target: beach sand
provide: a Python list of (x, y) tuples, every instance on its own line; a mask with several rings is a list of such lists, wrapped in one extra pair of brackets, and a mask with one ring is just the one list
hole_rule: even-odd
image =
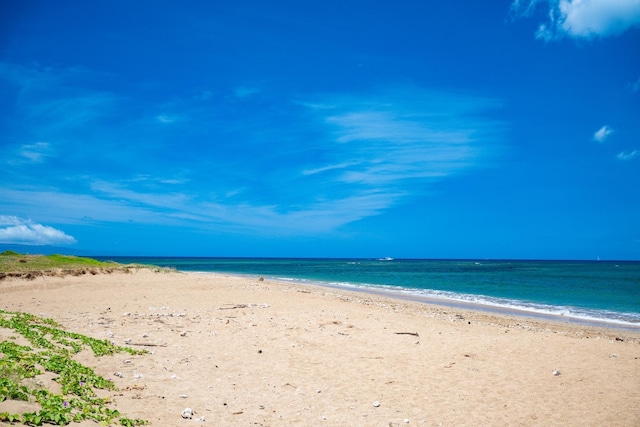
[[(119, 273), (0, 281), (0, 309), (22, 311), (55, 319), (69, 330), (126, 345), (151, 351), (148, 355), (132, 356), (121, 354), (96, 358), (86, 352), (79, 354), (80, 360), (114, 381), (121, 391), (111, 393), (115, 398), (114, 407), (130, 418), (145, 418), (154, 426), (465, 426), (640, 426), (640, 333), (503, 316), (390, 299), (381, 296), (232, 275), (160, 272), (142, 269), (129, 274)], [(188, 406), (195, 411), (194, 419), (183, 419), (180, 414)], [(6, 339), (7, 331), (0, 330), (0, 339)]]

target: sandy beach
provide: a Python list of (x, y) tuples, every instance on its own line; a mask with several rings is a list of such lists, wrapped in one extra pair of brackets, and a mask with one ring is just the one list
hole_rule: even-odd
[[(232, 275), (160, 272), (143, 269), (134, 272), (60, 277), (40, 277), (33, 280), (13, 279), (0, 281), (0, 309), (22, 311), (54, 319), (72, 331), (149, 351), (148, 355), (99, 357), (83, 353), (78, 356), (98, 373), (114, 380), (120, 390), (114, 393), (114, 407), (130, 417), (148, 419), (153, 426), (316, 426), (640, 426), (640, 333), (497, 315), (387, 298), (383, 296)], [(180, 412), (188, 406), (196, 412), (192, 419), (183, 419)], [(0, 341), (10, 333), (0, 328)]]

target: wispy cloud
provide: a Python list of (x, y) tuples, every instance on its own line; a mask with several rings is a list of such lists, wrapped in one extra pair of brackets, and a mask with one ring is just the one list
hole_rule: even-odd
[[(286, 115), (280, 122), (264, 124), (269, 133), (259, 127), (261, 120), (244, 128), (252, 130), (243, 137), (269, 141), (285, 138), (294, 140), (277, 146), (277, 159), (271, 158), (266, 162), (246, 151), (243, 157), (243, 179), (228, 180), (222, 168), (213, 167), (210, 159), (203, 166), (192, 162), (188, 181), (182, 173), (173, 178), (143, 174), (106, 180), (96, 174), (81, 179), (89, 186), (74, 193), (63, 190), (0, 189), (0, 199), (13, 209), (36, 214), (46, 199), (48, 214), (59, 222), (74, 222), (86, 216), (98, 221), (191, 226), (246, 233), (311, 234), (335, 231), (349, 223), (380, 214), (392, 207), (427, 194), (437, 182), (451, 176), (490, 165), (501, 145), (506, 125), (490, 117), (500, 105), (495, 100), (406, 88), (361, 95), (316, 95), (310, 103), (296, 103), (292, 118)], [(305, 117), (303, 128), (315, 136), (315, 140), (307, 140), (296, 134), (287, 137), (290, 124)], [(221, 166), (231, 158), (223, 157), (213, 164)]]
[(515, 0), (510, 7), (515, 16), (530, 16), (540, 7), (546, 9), (547, 21), (540, 24), (536, 32), (536, 38), (548, 41), (559, 39), (565, 36), (573, 38), (588, 38), (614, 36), (622, 33), (634, 27), (640, 26), (640, 2), (636, 0)]
[(345, 169), (349, 167), (354, 166), (358, 164), (358, 162), (345, 162), (338, 164), (331, 164), (312, 169), (307, 169), (300, 172), (304, 175), (313, 175), (325, 172)]
[(593, 140), (599, 143), (603, 143), (604, 142), (614, 133), (614, 131), (610, 126), (606, 125), (604, 125), (594, 133), (593, 138)]
[(35, 164), (44, 162), (48, 158), (54, 156), (54, 151), (52, 146), (47, 142), (38, 142), (31, 144), (24, 144), (20, 146), (13, 152), (13, 155), (7, 161), (12, 164), (27, 163)]
[(72, 244), (76, 243), (76, 240), (62, 231), (49, 226), (39, 224), (27, 219), (23, 219), (15, 216), (0, 215), (0, 243), (9, 244), (41, 245)]
[[(18, 189), (0, 188), (0, 210), (18, 212), (22, 215), (34, 217), (43, 215), (44, 209), (49, 222), (76, 224), (80, 222), (82, 218), (90, 218), (95, 221), (100, 222), (125, 223), (132, 222), (148, 224), (162, 224), (164, 212), (155, 212), (148, 209), (133, 200), (119, 199), (110, 199), (103, 194), (86, 192), (73, 192), (69, 189), (50, 189), (44, 188), (36, 189), (30, 188)], [(169, 220), (165, 215), (164, 221), (168, 224)]]
[[(191, 185), (181, 192), (136, 185), (140, 183), (95, 181), (92, 185), (92, 193), (103, 199), (123, 201), (148, 217), (156, 212), (163, 221), (189, 220), (204, 226), (212, 224), (238, 230), (271, 230), (275, 232), (314, 233), (334, 230), (348, 223), (379, 214), (400, 203), (425, 194), (430, 186), (447, 177), (490, 164), (501, 144), (506, 125), (489, 117), (501, 106), (497, 100), (451, 94), (411, 87), (386, 90), (364, 95), (338, 94), (314, 96), (307, 102), (297, 102), (287, 113), (281, 117), (258, 118), (253, 122), (242, 116), (242, 140), (265, 141), (257, 150), (271, 149), (271, 141), (280, 141), (266, 162), (252, 155), (256, 148), (244, 148), (242, 171), (246, 180), (226, 181), (222, 167), (217, 177), (217, 185), (205, 192)], [(310, 132), (316, 139), (308, 140), (296, 132)], [(259, 187), (251, 189), (254, 180), (259, 182)], [(301, 130), (291, 126), (299, 122)]]
[[(77, 139), (82, 139), (82, 144), (86, 144), (94, 132), (88, 132), (94, 128), (102, 130), (102, 124), (107, 123), (117, 114), (122, 113), (119, 98), (112, 93), (91, 89), (97, 76), (87, 70), (79, 69), (64, 69), (29, 67), (0, 62), (0, 79), (15, 86), (17, 95), (13, 100), (13, 114), (20, 119), (11, 123), (12, 130), (22, 133), (24, 139), (46, 141), (57, 144), (63, 141), (68, 143)], [(33, 146), (31, 152), (36, 148), (43, 153), (42, 146)]]
[(27, 168), (46, 163), (48, 159), (53, 158), (57, 156), (57, 151), (53, 145), (48, 142), (38, 142), (23, 144), (12, 144), (11, 142), (14, 138), (8, 137), (9, 142), (5, 146), (0, 148), (0, 164), (6, 167), (21, 168)]
[[(165, 159), (164, 152), (170, 153), (172, 147), (166, 148), (167, 141), (174, 143), (173, 139), (189, 124), (179, 105), (174, 108), (171, 99), (153, 103), (138, 99), (130, 88), (119, 93), (117, 84), (109, 85), (113, 92), (104, 91), (104, 77), (101, 73), (85, 70), (29, 67), (0, 62), (0, 82), (13, 86), (15, 96), (6, 100), (17, 120), (7, 120), (4, 129), (9, 142), (2, 150), (3, 157), (13, 166), (42, 163), (54, 156), (59, 158), (57, 174), (52, 174), (48, 184), (55, 185), (53, 181), (69, 179), (73, 176), (93, 175), (118, 170), (134, 171), (142, 164), (144, 172), (146, 164), (160, 158), (164, 171), (170, 169), (172, 159)], [(22, 145), (11, 141), (39, 141)], [(23, 170), (20, 176), (28, 176), (29, 171)], [(195, 104), (203, 101), (190, 99)], [(101, 89), (95, 89), (97, 80)]]
[(97, 186), (92, 194), (77, 194), (60, 191), (10, 190), (0, 188), (0, 207), (6, 207), (36, 214), (42, 210), (43, 200), (46, 200), (47, 216), (60, 222), (79, 223), (81, 218), (90, 218), (92, 222), (123, 223), (170, 226), (185, 226), (236, 233), (289, 234), (308, 235), (334, 231), (345, 224), (378, 214), (388, 207), (390, 194), (378, 194), (374, 192), (365, 192), (347, 197), (322, 200), (296, 208), (286, 208), (276, 205), (263, 205), (252, 203), (230, 203), (225, 201), (202, 200), (200, 195), (178, 193), (174, 194), (141, 192), (134, 191), (119, 186), (106, 184)]
[(327, 164), (317, 164), (312, 168), (305, 169), (305, 173), (312, 171), (333, 171), (337, 182), (362, 185), (383, 192), (389, 190), (394, 194), (396, 189), (420, 183), (425, 184), (482, 164), (489, 156), (493, 155), (505, 126), (497, 121), (480, 117), (489, 110), (495, 109), (498, 105), (494, 100), (466, 97), (411, 88), (403, 89), (362, 97), (331, 97), (320, 103), (307, 104), (326, 124), (334, 137), (334, 143), (321, 156)]
[(624, 160), (624, 161), (636, 159), (634, 158), (640, 158), (640, 150), (632, 150), (634, 151), (626, 152), (620, 152), (616, 157), (620, 160)]
[[(36, 179), (26, 167), (19, 171), (25, 179), (0, 189), (0, 210), (36, 217), (45, 204), (51, 222), (72, 224), (85, 216), (100, 221), (182, 225), (229, 230), (236, 232), (314, 233), (331, 231), (424, 195), (440, 180), (489, 165), (503, 142), (506, 124), (494, 118), (501, 103), (493, 99), (408, 87), (358, 93), (299, 95), (295, 101), (275, 91), (267, 97), (257, 97), (255, 89), (238, 87), (235, 94), (244, 100), (222, 96), (214, 103), (189, 94), (146, 104), (136, 97), (92, 91), (89, 84), (73, 80), (71, 71), (34, 70), (5, 66), (0, 68), (0, 77), (15, 83), (22, 95), (16, 101), (16, 110), (23, 124), (11, 130), (22, 140), (55, 141), (55, 153), (66, 153), (55, 172), (46, 181)], [(23, 160), (44, 161), (53, 150), (54, 142), (27, 144), (19, 148)]]
[(58, 97), (36, 102), (31, 101), (23, 103), (19, 106), (25, 114), (24, 117), (31, 122), (47, 123), (48, 127), (41, 130), (50, 134), (60, 131), (66, 131), (70, 129), (77, 129), (92, 124), (101, 119), (105, 118), (106, 113), (112, 110), (114, 100), (111, 95), (104, 93), (87, 93), (83, 94), (62, 94)]

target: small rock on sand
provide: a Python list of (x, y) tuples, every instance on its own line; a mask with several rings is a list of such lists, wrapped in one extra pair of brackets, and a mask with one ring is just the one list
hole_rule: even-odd
[(187, 408), (184, 409), (181, 414), (182, 418), (186, 419), (190, 419), (192, 418), (194, 413), (193, 409), (187, 407)]

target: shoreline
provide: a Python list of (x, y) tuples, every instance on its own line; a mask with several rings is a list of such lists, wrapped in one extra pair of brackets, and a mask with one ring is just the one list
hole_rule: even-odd
[(361, 292), (367, 294), (376, 295), (388, 298), (456, 309), (461, 309), (503, 316), (513, 316), (526, 319), (559, 323), (565, 323), (570, 325), (596, 327), (635, 333), (640, 333), (640, 324), (621, 320), (589, 317), (582, 317), (570, 314), (566, 315), (551, 313), (523, 307), (516, 307), (450, 298), (425, 295), (421, 295), (408, 288), (393, 289), (388, 287), (360, 284), (344, 284), (307, 279), (267, 277), (256, 274), (228, 273), (201, 271), (179, 271), (183, 273), (189, 273), (205, 275), (224, 275), (244, 277), (255, 279), (262, 277), (268, 280), (290, 284), (297, 284), (303, 286), (316, 286), (351, 292)]
[[(480, 425), (585, 426), (607, 425), (636, 426), (640, 421), (640, 333), (445, 307), (349, 290), (221, 273), (159, 272), (143, 269), (125, 273), (41, 278), (0, 282), (0, 309), (23, 312), (53, 319), (71, 331), (149, 350), (148, 355), (95, 357), (83, 353), (79, 357), (104, 377), (113, 379), (120, 391), (111, 395), (113, 407), (130, 417), (148, 419), (153, 426), (220, 425), (258, 425), (276, 427), (296, 425), (413, 426), (443, 427)], [(183, 419), (180, 414), (187, 406), (195, 411), (193, 419)], [(0, 413), (6, 410), (7, 401), (0, 403)]]

